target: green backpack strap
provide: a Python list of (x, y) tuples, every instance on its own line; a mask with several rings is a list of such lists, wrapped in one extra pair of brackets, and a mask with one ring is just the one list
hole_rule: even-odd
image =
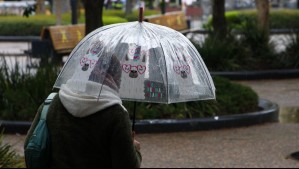
[(51, 93), (44, 102), (44, 104), (40, 118), (42, 120), (46, 120), (48, 110), (51, 103), (54, 98), (57, 94), (58, 93)]
[(24, 152), (26, 167), (29, 168), (42, 168), (49, 167), (49, 166), (51, 159), (51, 148), (50, 138), (46, 122), (46, 118), (48, 111), (48, 110), (53, 99), (56, 95), (58, 93), (51, 93), (45, 101), (44, 104), (40, 118), (33, 132), (28, 141), (28, 143), (25, 147), (25, 151)]

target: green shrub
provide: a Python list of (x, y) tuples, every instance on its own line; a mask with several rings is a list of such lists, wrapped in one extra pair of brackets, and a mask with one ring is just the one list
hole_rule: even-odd
[(46, 26), (54, 25), (55, 23), (55, 19), (51, 17), (41, 16), (34, 16), (27, 18), (19, 16), (1, 16), (0, 19), (0, 32), (1, 36), (27, 36), (34, 35), (39, 36), (43, 27)]
[[(269, 21), (271, 30), (272, 29), (294, 29), (299, 28), (299, 21), (298, 23), (299, 17), (299, 11), (297, 10), (288, 9), (285, 9), (281, 10), (270, 10), (270, 16)], [(226, 12), (226, 16), (227, 24), (230, 29), (234, 29), (238, 30), (242, 28), (246, 23), (247, 22), (256, 22), (257, 20), (257, 15), (256, 10), (240, 10), (238, 11), (230, 11)], [(204, 27), (208, 29), (212, 29), (212, 18), (209, 18), (208, 22)]]
[(287, 47), (285, 52), (282, 53), (282, 57), (280, 61), (280, 62), (284, 64), (285, 67), (290, 68), (295, 68), (295, 69), (299, 68), (299, 31), (296, 31), (292, 37), (290, 38), (290, 42), (291, 42)]
[(3, 144), (3, 132), (1, 132), (0, 135), (0, 168), (24, 168), (24, 159), (23, 159), (19, 156), (16, 153), (12, 148), (11, 145), (7, 144)]
[(220, 115), (237, 114), (256, 111), (258, 108), (258, 97), (257, 93), (253, 91), (250, 87), (244, 86), (243, 85), (231, 82), (228, 80), (223, 78), (215, 77), (214, 80), (216, 89), (217, 103), (219, 106), (219, 111), (215, 114)]
[(270, 20), (270, 27), (273, 29), (299, 29), (299, 21), (298, 23), (299, 17), (299, 10), (283, 9), (281, 10), (273, 10), (271, 11)]
[[(30, 17), (16, 16), (0, 16), (0, 36), (38, 36), (41, 34), (42, 28), (48, 26), (52, 26), (56, 24), (56, 15), (45, 16), (47, 15), (35, 15)], [(108, 25), (117, 23), (121, 23), (131, 21), (138, 21), (138, 11), (133, 11), (133, 13), (126, 17), (124, 11), (120, 10), (104, 10), (103, 15), (103, 21), (104, 25)], [(71, 24), (71, 17), (70, 13), (62, 14), (62, 25), (67, 25)], [(145, 10), (144, 16), (155, 14), (159, 13), (154, 10)], [(78, 23), (85, 23), (84, 13), (80, 13), (78, 20)]]
[(242, 68), (240, 64), (242, 58), (245, 58), (243, 57), (239, 57), (240, 51), (241, 53), (238, 40), (233, 37), (234, 36), (229, 36), (228, 38), (223, 40), (219, 40), (218, 37), (212, 36), (214, 35), (209, 35), (205, 40), (204, 44), (199, 45), (195, 43), (193, 43), (202, 57), (209, 70), (214, 71), (230, 71), (243, 69)]
[[(171, 104), (167, 105), (163, 104), (141, 103), (137, 103), (136, 114), (137, 119), (172, 119), (193, 118), (197, 118), (217, 116), (224, 115), (239, 114), (251, 112), (258, 110), (258, 96), (251, 88), (235, 83), (233, 83), (226, 79), (219, 77), (213, 77), (216, 89), (216, 94), (217, 98), (216, 101), (212, 100), (206, 101), (199, 101), (183, 103)], [(133, 111), (133, 102), (124, 102), (125, 106), (132, 115)]]
[(14, 68), (10, 70), (5, 61), (3, 57), (2, 59), (0, 73), (0, 113), (1, 119), (14, 120), (33, 120), (35, 114), (37, 109), (51, 91), (58, 74), (58, 68), (49, 65), (41, 67), (37, 70), (36, 74), (32, 76), (29, 72), (22, 72), (17, 63)]
[[(34, 15), (36, 16), (31, 16), (27, 18), (26, 17), (18, 16), (0, 16), (0, 36), (40, 36), (43, 27), (50, 26), (52, 26), (56, 24), (56, 16), (52, 15), (51, 16), (41, 15)], [(104, 25), (107, 25), (116, 23), (127, 22), (127, 20), (122, 17), (114, 16), (104, 16), (103, 19)], [(70, 14), (65, 14), (63, 15), (62, 16), (62, 25), (67, 25), (71, 24), (71, 19)], [(85, 19), (81, 14), (81, 16), (78, 20), (79, 23), (85, 23)]]
[[(133, 21), (137, 21), (138, 20), (139, 12), (138, 10), (134, 10), (131, 15), (125, 16), (125, 12), (122, 10), (104, 10), (104, 13), (103, 11), (104, 16), (116, 16), (122, 18), (126, 18), (129, 22)], [(154, 10), (148, 10), (147, 8), (144, 12), (144, 16), (155, 15), (159, 14), (161, 12)]]
[[(281, 58), (281, 54), (275, 51), (275, 44), (270, 39), (268, 33), (264, 31), (259, 29), (255, 22), (249, 20), (243, 23), (239, 28), (239, 34), (236, 35), (233, 30), (229, 32), (226, 38), (221, 40), (217, 37), (212, 34), (209, 35), (201, 45), (194, 43), (194, 44), (201, 55), (207, 66), (210, 70), (217, 71), (224, 71), (247, 70), (258, 70), (277, 69), (281, 69), (291, 67), (280, 63)], [(285, 62), (289, 61), (292, 62), (295, 60), (290, 57), (285, 57)]]
[(241, 35), (240, 42), (239, 46), (242, 51), (242, 58), (246, 58), (247, 62), (244, 62), (245, 66), (244, 65), (244, 69), (255, 70), (276, 69), (280, 68), (280, 66), (278, 62), (277, 61), (279, 56), (275, 52), (275, 45), (270, 41), (268, 33), (264, 31), (259, 29), (257, 25), (253, 22), (248, 21), (241, 29)]

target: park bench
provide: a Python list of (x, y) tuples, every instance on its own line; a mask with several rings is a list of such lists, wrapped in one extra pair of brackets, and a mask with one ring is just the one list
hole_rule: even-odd
[(151, 23), (152, 23), (164, 26), (169, 27), (175, 30), (180, 31), (184, 31), (189, 30), (188, 22), (184, 13), (179, 11), (180, 12), (170, 12), (163, 15), (158, 15), (148, 16), (144, 18), (144, 21)]
[(190, 22), (187, 18), (187, 17), (183, 11), (176, 11), (174, 12), (170, 12), (163, 15), (158, 15), (148, 16), (143, 19), (147, 22), (148, 22), (161, 25), (164, 26), (170, 27), (171, 28), (182, 33), (183, 35), (187, 35), (189, 33), (196, 33), (205, 34), (208, 32), (203, 30), (199, 28), (197, 29), (190, 29)]
[(62, 59), (62, 57), (70, 54), (75, 47), (81, 40), (85, 35), (85, 25), (83, 24), (80, 24), (76, 25), (56, 26), (52, 26), (46, 27), (42, 30), (41, 37), (41, 41), (42, 41), (46, 44), (50, 45), (51, 51), (51, 56), (55, 57), (57, 59)]
[[(46, 54), (47, 54), (53, 57), (57, 60), (61, 60), (63, 56), (69, 55), (75, 47), (85, 35), (85, 24), (77, 24), (79, 25), (55, 26), (51, 26), (43, 28), (41, 35), (41, 40), (32, 42), (32, 52), (31, 50), (32, 57), (36, 57), (39, 58)], [(185, 15), (183, 12), (171, 12), (164, 15), (158, 15), (146, 17), (143, 19), (147, 22), (163, 25), (169, 27), (178, 31), (185, 31), (189, 29)]]

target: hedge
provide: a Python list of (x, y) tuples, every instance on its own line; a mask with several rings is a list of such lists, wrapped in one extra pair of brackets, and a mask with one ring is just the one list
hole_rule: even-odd
[[(39, 36), (43, 27), (46, 26), (56, 25), (56, 16), (54, 15), (46, 16), (48, 15), (35, 15), (27, 17), (19, 16), (0, 16), (0, 36)], [(137, 21), (138, 17), (137, 11), (135, 11), (131, 14), (129, 16), (125, 17), (124, 11), (120, 10), (104, 10), (103, 15), (103, 19), (104, 25), (108, 25), (116, 23), (121, 23), (131, 21)], [(71, 15), (68, 13), (62, 15), (62, 25), (66, 25), (71, 24)], [(78, 23), (85, 23), (84, 14), (81, 13), (78, 19)], [(157, 14), (157, 11), (151, 10), (146, 10), (144, 16), (148, 15)]]
[[(269, 19), (271, 29), (298, 29), (299, 27), (299, 21), (298, 23), (299, 17), (299, 10), (285, 9), (280, 9), (278, 10), (271, 10), (270, 13), (270, 21)], [(228, 27), (232, 29), (238, 29), (245, 25), (248, 21), (256, 21), (257, 15), (257, 11), (255, 10), (241, 10), (239, 11), (230, 11), (226, 12), (226, 16)], [(208, 22), (205, 26), (205, 28), (211, 29), (212, 27), (212, 18), (210, 18)]]

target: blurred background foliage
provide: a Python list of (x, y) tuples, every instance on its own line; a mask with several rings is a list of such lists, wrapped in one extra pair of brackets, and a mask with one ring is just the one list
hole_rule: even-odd
[[(298, 29), (299, 27), (299, 21), (298, 23), (299, 15), (299, 10), (287, 9), (280, 9), (276, 10), (271, 10), (270, 13), (269, 17), (270, 29)], [(248, 21), (250, 22), (254, 22), (256, 25), (257, 11), (255, 10), (239, 10), (237, 11), (227, 11), (225, 14), (226, 19), (229, 29), (232, 29), (237, 30), (241, 29), (246, 25)], [(212, 29), (212, 17), (210, 17), (208, 21), (204, 26), (204, 28), (209, 30)]]
[[(34, 15), (27, 18), (22, 16), (12, 16), (0, 15), (0, 36), (40, 36), (42, 28), (44, 27), (56, 25), (56, 15)], [(126, 16), (123, 10), (103, 10), (103, 19), (104, 25), (107, 25), (117, 23), (121, 23), (131, 21), (137, 21), (138, 11), (133, 11), (133, 13)], [(71, 24), (71, 13), (66, 13), (62, 15), (62, 24), (67, 25)], [(78, 18), (78, 23), (85, 23), (84, 12), (82, 10)], [(154, 15), (160, 13), (155, 10), (146, 10), (144, 14), (145, 16), (150, 15)]]

